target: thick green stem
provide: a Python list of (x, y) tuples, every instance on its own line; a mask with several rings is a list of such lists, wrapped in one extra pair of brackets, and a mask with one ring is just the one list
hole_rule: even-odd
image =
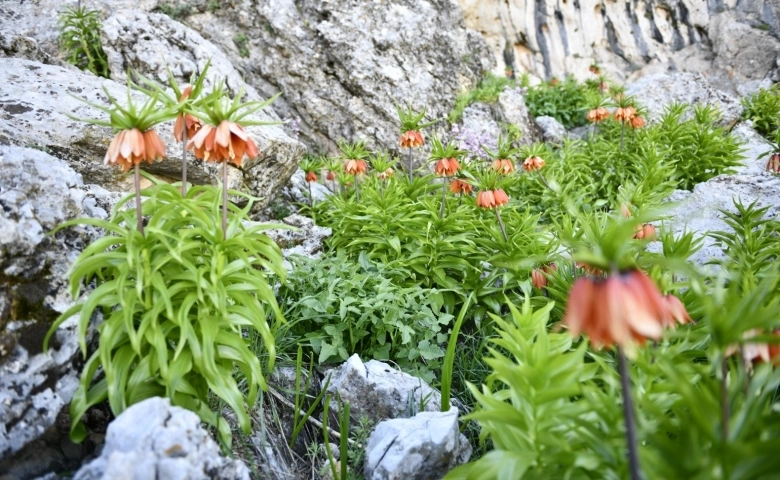
[(617, 351), (619, 373), (621, 378), (621, 382), (623, 397), (623, 404), (624, 418), (626, 429), (626, 437), (628, 449), (628, 455), (630, 474), (630, 480), (641, 480), (641, 472), (639, 464), (633, 403), (631, 393), (629, 372), (627, 366), (627, 361), (623, 353), (622, 349), (618, 346)]
[(494, 210), (496, 215), (497, 220), (500, 227), (500, 229), (506, 242), (508, 242), (508, 237), (502, 220), (500, 214), (498, 207), (497, 206)]
[(721, 377), (720, 381), (721, 399), (721, 430), (722, 440), (725, 445), (727, 443), (729, 434), (730, 412), (728, 389), (728, 360), (724, 357), (721, 364)]
[(222, 222), (223, 240), (226, 240), (227, 219), (228, 200), (227, 171), (227, 161), (223, 161), (222, 184), (223, 182), (222, 188), (223, 192), (222, 199)]
[(186, 150), (187, 140), (186, 118), (185, 119), (185, 124), (183, 130), (182, 155), (182, 185), (181, 187), (182, 197), (185, 197), (187, 192), (187, 165)]
[(621, 153), (623, 149), (624, 140), (625, 124), (625, 121), (622, 121), (621, 124), (621, 129), (620, 148)]
[(355, 183), (356, 195), (356, 202), (359, 203), (360, 201), (360, 193), (358, 177), (356, 174), (354, 178)]
[(144, 230), (142, 214), (142, 210), (140, 192), (140, 176), (139, 165), (135, 163), (134, 170), (134, 182), (136, 202), (136, 206), (137, 228), (141, 235), (144, 236)]
[(412, 149), (413, 148), (409, 147), (408, 162), (408, 173), (410, 185), (412, 183), (413, 179), (413, 174), (412, 170), (413, 166), (412, 153)]
[(442, 194), (440, 210), (439, 215), (441, 220), (442, 219), (443, 219), (445, 209), (446, 199), (447, 178), (446, 177), (442, 177), (443, 184), (442, 189)]

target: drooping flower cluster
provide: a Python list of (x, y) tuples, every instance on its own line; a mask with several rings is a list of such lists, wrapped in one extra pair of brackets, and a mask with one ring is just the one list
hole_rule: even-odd
[(222, 120), (217, 127), (205, 123), (193, 138), (188, 141), (187, 148), (192, 149), (196, 158), (209, 162), (230, 162), (240, 167), (246, 154), (250, 159), (255, 158), (259, 152), (256, 144), (240, 124), (227, 120)]
[(419, 130), (409, 130), (401, 134), (399, 141), (401, 148), (416, 148), (421, 147), (424, 143), (424, 138), (422, 134)]
[(592, 123), (599, 123), (609, 118), (611, 114), (608, 109), (600, 105), (599, 107), (589, 110), (586, 115), (586, 120)]
[(455, 178), (451, 182), (449, 188), (450, 192), (457, 194), (463, 194), (468, 195), (474, 190), (471, 184), (463, 180)]
[(552, 273), (557, 271), (557, 266), (553, 263), (545, 265), (541, 268), (533, 269), (531, 276), (532, 285), (536, 288), (541, 289), (545, 288), (548, 284), (548, 275), (552, 274)]
[(509, 198), (502, 188), (498, 188), (494, 190), (482, 190), (477, 194), (476, 203), (477, 206), (485, 209), (494, 209), (505, 205), (509, 202)]
[(537, 156), (532, 156), (525, 159), (523, 163), (523, 167), (525, 171), (530, 172), (538, 171), (544, 167), (545, 161), (541, 157)]
[[(197, 117), (188, 113), (184, 112), (177, 116), (174, 126), (174, 137), (178, 143), (183, 141), (185, 131), (189, 140), (194, 137), (203, 125), (203, 122)], [(184, 102), (189, 98), (192, 93), (193, 88), (191, 85), (187, 85), (183, 90), (179, 98), (180, 103)]]
[(503, 175), (507, 175), (512, 173), (515, 171), (514, 162), (510, 159), (503, 158), (505, 159), (496, 159), (492, 164), (492, 168)]
[(129, 171), (131, 167), (144, 162), (151, 163), (165, 156), (165, 145), (154, 130), (150, 129), (142, 132), (137, 128), (132, 128), (119, 131), (111, 142), (104, 158), (105, 165), (115, 165), (121, 167), (124, 172)]
[(642, 344), (648, 339), (659, 340), (664, 329), (673, 326), (677, 323), (685, 323), (691, 320), (681, 302), (673, 296), (663, 296), (650, 278), (639, 270), (629, 270), (606, 278), (588, 277), (578, 278), (572, 287), (563, 321), (568, 327), (572, 336), (578, 336), (582, 333), (586, 333), (592, 344), (598, 348), (616, 345), (627, 347), (637, 343)]

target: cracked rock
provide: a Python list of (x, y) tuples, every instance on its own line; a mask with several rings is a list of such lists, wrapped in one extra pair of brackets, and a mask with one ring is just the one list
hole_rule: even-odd
[(422, 480), (443, 478), (453, 468), (468, 461), (472, 452), (472, 447), (458, 429), (458, 409), (453, 407), (447, 412), (422, 412), (411, 418), (386, 420), (380, 423), (372, 433), (367, 444), (364, 471), (367, 480)]
[[(357, 422), (363, 415), (375, 423), (386, 419), (411, 416), (420, 410), (431, 412), (440, 411), (441, 395), (421, 379), (400, 371), (383, 362), (372, 360), (364, 364), (358, 355), (354, 354), (341, 366), (331, 371), (331, 379), (327, 391), (342, 400), (350, 403), (351, 420)], [(328, 374), (322, 384), (324, 389)]]
[(229, 460), (221, 455), (219, 447), (203, 428), (197, 415), (191, 411), (171, 405), (168, 398), (153, 397), (129, 407), (109, 425), (105, 444), (100, 457), (85, 465), (75, 474), (75, 480), (146, 479), (171, 480), (249, 480), (249, 469), (241, 460)]

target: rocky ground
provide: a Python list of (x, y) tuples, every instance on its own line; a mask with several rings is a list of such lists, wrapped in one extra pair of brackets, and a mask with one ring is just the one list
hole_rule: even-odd
[[(72, 304), (65, 275), (75, 257), (101, 232), (84, 226), (51, 233), (62, 222), (82, 217), (106, 218), (120, 197), (132, 188), (127, 178), (101, 162), (112, 134), (108, 128), (88, 126), (71, 117), (96, 117), (100, 113), (73, 96), (104, 103), (106, 93), (120, 98), (127, 93), (123, 73), (127, 68), (164, 81), (167, 67), (183, 82), (212, 59), (209, 84), (226, 77), (229, 88), (255, 101), (282, 91), (279, 101), (257, 114), (257, 120), (294, 122), (248, 129), (262, 154), (230, 173), (230, 186), (261, 198), (257, 219), (266, 221), (272, 207), (281, 202), (292, 206), (305, 200), (303, 174), (296, 167), (305, 152), (330, 151), (339, 138), (365, 137), (373, 147), (397, 151), (396, 101), (428, 106), (429, 119), (445, 118), (461, 90), (475, 87), (484, 72), (501, 67), (507, 43), (516, 68), (547, 78), (585, 70), (594, 60), (619, 77), (631, 79), (628, 91), (650, 110), (650, 121), (672, 101), (714, 105), (723, 112), (723, 123), (744, 141), (745, 165), (734, 174), (718, 176), (688, 191), (675, 191), (668, 225), (677, 233), (687, 230), (699, 234), (727, 228), (719, 210), (734, 210), (733, 199), (772, 206), (767, 214), (777, 217), (780, 179), (766, 172), (757, 157), (771, 147), (741, 116), (740, 96), (778, 79), (780, 7), (773, 1), (740, 2), (720, 13), (692, 2), (647, 3), (648, 14), (626, 18), (616, 5), (587, 4), (598, 13), (596, 25), (577, 19), (578, 2), (561, 7), (513, 0), (493, 11), (469, 0), (392, 0), (384, 2), (238, 1), (212, 9), (206, 1), (191, 1), (191, 13), (177, 20), (155, 11), (162, 2), (87, 0), (81, 3), (104, 12), (102, 39), (113, 75), (109, 81), (78, 70), (63, 61), (56, 40), (57, 13), (75, 1), (0, 1), (0, 480), (57, 479), (70, 472), (78, 479), (120, 478), (300, 478), (301, 471), (318, 471), (325, 461), (321, 455), (313, 467), (304, 460), (305, 446), (287, 447), (291, 397), (280, 388), (289, 378), (276, 378), (274, 397), (252, 414), (259, 431), (268, 423), (270, 406), (285, 413), (277, 433), (257, 434), (237, 450), (239, 459), (226, 458), (195, 415), (156, 398), (137, 404), (112, 421), (108, 409), (93, 409), (86, 418), (91, 434), (82, 446), (69, 442), (67, 406), (74, 392), (82, 364), (71, 321), (62, 324), (49, 351), (42, 351), (42, 339), (51, 321)], [(331, 388), (371, 419), (375, 427), (366, 444), (365, 478), (437, 478), (470, 457), (471, 447), (458, 430), (457, 409), (439, 413), (438, 393), (423, 382), (382, 363), (353, 358), (332, 372)], [(527, 141), (560, 142), (575, 135), (549, 117), (532, 118), (520, 89), (506, 89), (495, 104), (472, 104), (457, 127), (494, 140), (505, 123), (517, 127)], [(329, 232), (300, 215), (286, 215), (282, 222), (300, 229), (271, 232), (286, 254), (318, 255)], [(166, 180), (182, 173), (170, 126), (161, 129), (169, 158), (148, 168), (149, 173)], [(215, 169), (201, 162), (192, 164), (189, 174), (194, 183), (215, 183)], [(709, 238), (694, 260), (700, 264), (723, 254)], [(318, 184), (314, 198), (324, 198), (330, 191)], [(316, 381), (310, 394), (315, 397), (322, 384)], [(408, 407), (425, 403), (422, 413)]]

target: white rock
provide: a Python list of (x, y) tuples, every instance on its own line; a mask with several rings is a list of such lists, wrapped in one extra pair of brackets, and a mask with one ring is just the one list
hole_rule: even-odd
[(469, 460), (472, 449), (465, 437), (459, 433), (458, 422), (458, 409), (453, 407), (447, 412), (422, 412), (411, 418), (385, 420), (377, 425), (369, 438), (366, 449), (366, 458), (364, 472), (367, 480), (422, 480), (442, 478), (453, 468)]
[(0, 462), (18, 452), (28, 443), (40, 437), (54, 422), (62, 407), (68, 404), (78, 384), (78, 372), (72, 362), (79, 354), (75, 318), (64, 322), (54, 336), (48, 352), (42, 352), (42, 342), (52, 320), (72, 305), (67, 283), (67, 272), (76, 256), (97, 235), (94, 229), (77, 227), (52, 236), (46, 235), (62, 222), (83, 216), (86, 212), (85, 203), (94, 198), (87, 195), (81, 177), (63, 161), (38, 150), (0, 145), (0, 277), (0, 317), (4, 320), (0, 328)]
[(434, 412), (441, 409), (441, 395), (424, 381), (396, 369), (385, 363), (375, 360), (370, 360), (364, 364), (358, 355), (354, 354), (343, 364), (327, 373), (322, 383), (323, 389), (328, 375), (331, 376), (327, 391), (336, 397), (350, 403), (351, 418), (355, 421), (364, 416), (375, 422), (387, 419), (413, 415), (419, 411)]
[[(732, 126), (739, 120), (743, 112), (743, 108), (738, 100), (730, 94), (714, 89), (703, 75), (699, 74), (678, 72), (674, 73), (649, 75), (638, 80), (627, 88), (626, 94), (635, 97), (639, 104), (648, 110), (648, 119), (651, 123), (659, 119), (668, 105), (675, 102), (693, 105), (709, 105), (718, 109), (721, 115), (719, 125)], [(689, 108), (687, 115), (693, 115)]]
[(546, 142), (558, 144), (562, 144), (568, 135), (566, 128), (554, 118), (549, 116), (540, 116), (535, 119), (544, 140)]
[(219, 447), (203, 428), (197, 415), (180, 407), (172, 406), (167, 398), (153, 397), (129, 407), (109, 425), (105, 443), (100, 457), (85, 465), (75, 474), (75, 480), (112, 480), (117, 479), (142, 480), (154, 478), (160, 480), (202, 480), (210, 479), (233, 480), (249, 480), (249, 469), (241, 460), (229, 460), (221, 456)]

